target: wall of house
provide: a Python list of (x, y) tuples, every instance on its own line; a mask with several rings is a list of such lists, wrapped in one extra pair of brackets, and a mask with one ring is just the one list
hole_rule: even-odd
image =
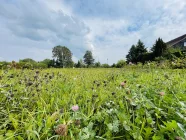
[(177, 48), (186, 49), (186, 39), (183, 40), (178, 43), (172, 46), (175, 48)]

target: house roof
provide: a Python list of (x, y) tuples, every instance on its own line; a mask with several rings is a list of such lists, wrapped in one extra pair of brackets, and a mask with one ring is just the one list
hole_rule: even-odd
[(166, 43), (168, 45), (172, 46), (185, 39), (186, 39), (186, 34), (183, 35), (172, 40)]

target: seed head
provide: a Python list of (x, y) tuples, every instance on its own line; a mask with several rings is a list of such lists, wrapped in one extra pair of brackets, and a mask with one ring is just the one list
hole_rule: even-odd
[(41, 72), (37, 70), (36, 73), (37, 74), (39, 74)]
[(79, 120), (75, 120), (74, 124), (77, 126), (79, 126), (81, 123), (81, 121)]
[(63, 112), (64, 114), (64, 109), (62, 107), (60, 110), (61, 115)]
[(58, 125), (55, 131), (56, 133), (57, 134), (61, 136), (66, 136), (68, 131), (68, 129), (67, 125), (63, 124), (59, 124), (61, 125)]

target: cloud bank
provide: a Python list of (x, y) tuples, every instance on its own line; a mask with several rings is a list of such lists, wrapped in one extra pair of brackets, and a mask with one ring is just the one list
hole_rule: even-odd
[(2, 0), (0, 6), (0, 56), (1, 60), (18, 60), (24, 58), (32, 58), (38, 60), (52, 57), (52, 48), (57, 45), (65, 45), (72, 51), (74, 60), (76, 61), (81, 58), (82, 58), (86, 50), (92, 50), (96, 60), (106, 64), (108, 58), (109, 64), (115, 63), (120, 59), (124, 59), (131, 45), (136, 43), (140, 39), (145, 43), (146, 47), (151, 47), (157, 38), (160, 37), (165, 41), (169, 41), (169, 40), (186, 33), (186, 0), (138, 0), (140, 1), (132, 0), (125, 0), (127, 1), (119, 0), (88, 0), (52, 0), (54, 1), (46, 0), (22, 0), (18, 1), (8, 0)]

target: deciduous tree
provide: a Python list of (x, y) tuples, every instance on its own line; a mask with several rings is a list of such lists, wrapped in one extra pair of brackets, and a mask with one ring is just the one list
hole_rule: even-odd
[(92, 53), (92, 52), (87, 50), (83, 58), (84, 58), (84, 63), (88, 65), (89, 66), (94, 64), (94, 59)]
[(53, 56), (56, 60), (56, 65), (60, 67), (69, 67), (74, 64), (71, 63), (73, 63), (72, 58), (72, 54), (71, 52), (67, 47), (63, 46), (58, 46), (54, 47), (52, 51), (53, 55)]

